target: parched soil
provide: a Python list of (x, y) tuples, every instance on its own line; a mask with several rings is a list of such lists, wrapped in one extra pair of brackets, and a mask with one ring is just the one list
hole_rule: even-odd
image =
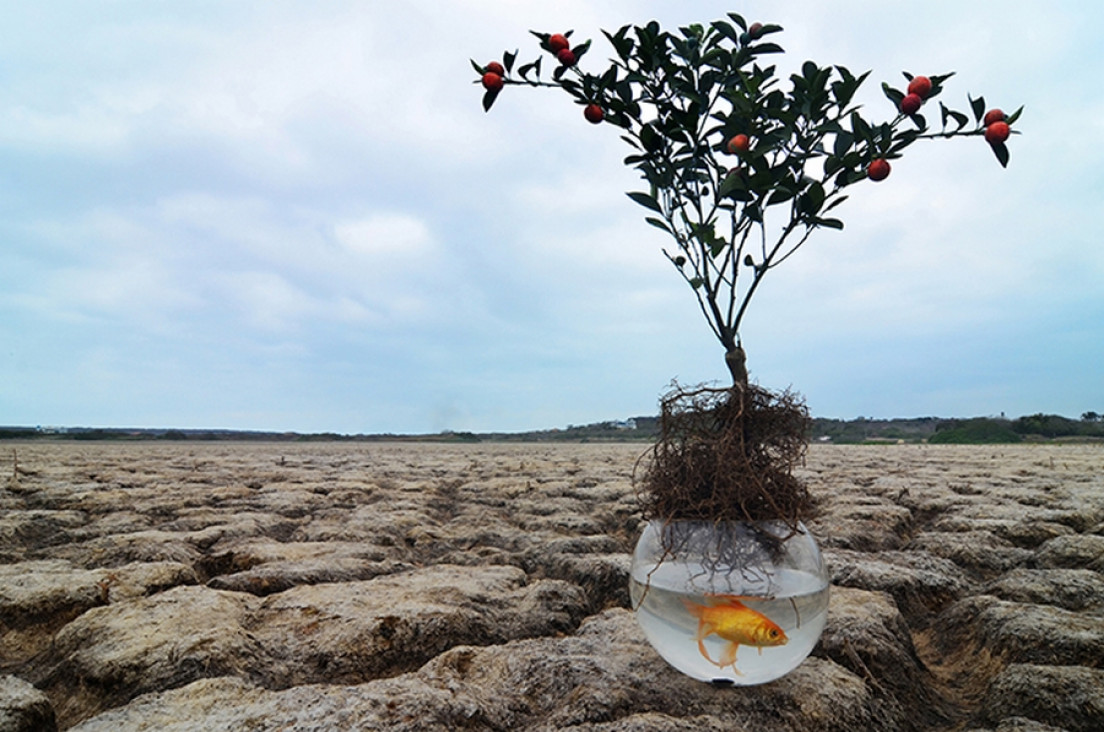
[(66, 729), (93, 732), (136, 730), (763, 730), (1104, 730), (1104, 446), (813, 446), (801, 471), (817, 507), (809, 527), (825, 552), (833, 583), (828, 625), (813, 655), (792, 674), (762, 687), (717, 688), (687, 679), (668, 667), (643, 640), (628, 609), (628, 558), (642, 525), (631, 476), (645, 446), (637, 444), (115, 443), (0, 443), (0, 731)]

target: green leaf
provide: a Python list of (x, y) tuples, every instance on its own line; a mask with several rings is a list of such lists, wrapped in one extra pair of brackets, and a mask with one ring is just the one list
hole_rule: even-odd
[(482, 104), (485, 112), (489, 111), (494, 103), (498, 95), (501, 90), (487, 90), (482, 99)]
[(855, 111), (851, 116), (852, 132), (857, 135), (869, 144), (873, 145), (873, 136), (871, 128), (867, 122)]
[(590, 48), (592, 41), (588, 39), (585, 43), (579, 45), (572, 48), (572, 50), (576, 57), (577, 61), (581, 60), (583, 56)]
[(1006, 144), (1002, 142), (1000, 143), (991, 143), (991, 146), (995, 155), (1002, 166), (1006, 168), (1009, 162), (1010, 156)]
[(691, 279), (690, 278), (689, 283), (694, 290), (700, 289), (704, 283), (703, 279), (700, 277), (695, 277)]
[(1006, 123), (1010, 125), (1019, 119), (1022, 114), (1024, 107), (1022, 106), (1006, 118)]
[(518, 69), (518, 75), (527, 81), (528, 81), (528, 75), (534, 71), (536, 71), (536, 75), (539, 79), (541, 58), (540, 57), (533, 62), (520, 66)]
[(731, 24), (722, 20), (717, 20), (712, 23), (712, 27), (719, 33), (730, 40), (734, 44), (738, 42), (739, 34)]
[(793, 198), (796, 192), (789, 188), (780, 185), (771, 195), (766, 202), (768, 206), (783, 202)]
[(784, 49), (776, 43), (760, 43), (750, 47), (750, 52), (753, 56), (758, 55), (776, 53), (783, 53)]
[(645, 221), (654, 227), (659, 228), (673, 235), (674, 233), (667, 223), (659, 219), (652, 217), (646, 217)]
[(603, 32), (611, 44), (618, 55), (623, 61), (627, 61), (631, 56), (635, 43), (632, 39), (626, 37), (630, 26), (625, 25), (619, 30), (616, 35), (612, 35), (604, 30)]
[(833, 148), (835, 156), (842, 158), (854, 143), (854, 139), (853, 135), (843, 130), (837, 133)]
[(600, 88), (605, 89), (611, 88), (616, 83), (618, 68), (617, 66), (611, 66), (603, 75), (599, 84)]
[(511, 73), (517, 55), (517, 51), (512, 53), (504, 52), (503, 57), (503, 65), (507, 73)]
[(959, 131), (968, 124), (968, 117), (964, 114), (948, 108), (940, 101), (940, 106), (942, 118), (942, 126), (944, 130), (947, 128), (948, 119), (953, 119), (957, 126), (955, 132)]
[(817, 226), (841, 230), (845, 227), (841, 220), (833, 218), (815, 218), (812, 223)]
[(476, 62), (472, 59), (470, 59), (470, 63), (477, 74), (481, 77), (485, 72), (484, 67)]
[(636, 203), (647, 208), (662, 214), (663, 210), (654, 196), (641, 192), (630, 192), (626, 194)]
[(656, 130), (654, 126), (650, 124), (646, 124), (641, 127), (640, 134), (640, 141), (646, 151), (655, 152), (663, 147), (663, 137)]
[(809, 187), (803, 196), (805, 206), (808, 213), (816, 213), (822, 208), (826, 195), (823, 186), (818, 182), (814, 181)]
[(882, 89), (885, 96), (894, 104), (895, 108), (899, 107), (904, 97), (904, 93), (892, 87), (888, 83), (884, 82), (882, 84)]
[(725, 177), (718, 189), (717, 198), (724, 198), (729, 197), (739, 201), (747, 201), (751, 200), (751, 194), (748, 188), (748, 183), (746, 179), (743, 175), (734, 172)]
[(967, 94), (976, 121), (980, 124), (986, 111), (984, 97), (978, 97), (977, 99), (973, 99)]

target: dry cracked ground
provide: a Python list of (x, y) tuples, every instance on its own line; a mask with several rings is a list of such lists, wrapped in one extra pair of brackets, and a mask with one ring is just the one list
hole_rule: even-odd
[(640, 521), (631, 481), (641, 445), (58, 443), (0, 445), (0, 595), (0, 731), (70, 729), (84, 732), (215, 730), (654, 730), (839, 731), (868, 730), (1104, 731), (1104, 446), (813, 446), (802, 472), (819, 504), (811, 528), (825, 551), (833, 582), (828, 626), (812, 657), (786, 678), (755, 688), (716, 688), (683, 677), (665, 665), (644, 641), (627, 606), (626, 571)]

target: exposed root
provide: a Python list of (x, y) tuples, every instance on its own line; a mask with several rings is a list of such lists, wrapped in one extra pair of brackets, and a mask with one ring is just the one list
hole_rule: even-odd
[(804, 460), (810, 418), (802, 399), (789, 392), (775, 393), (754, 384), (729, 388), (696, 387), (684, 389), (677, 386), (661, 400), (660, 439), (645, 459), (650, 457), (640, 484), (642, 506), (645, 519), (715, 521), (782, 521), (794, 532), (811, 508), (809, 493), (803, 483), (793, 476), (793, 469)]

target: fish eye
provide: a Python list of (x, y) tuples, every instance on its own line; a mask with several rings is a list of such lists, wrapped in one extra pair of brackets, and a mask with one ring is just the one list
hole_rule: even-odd
[(776, 629), (770, 629), (769, 632), (769, 636), (772, 638), (777, 638), (780, 632)]

